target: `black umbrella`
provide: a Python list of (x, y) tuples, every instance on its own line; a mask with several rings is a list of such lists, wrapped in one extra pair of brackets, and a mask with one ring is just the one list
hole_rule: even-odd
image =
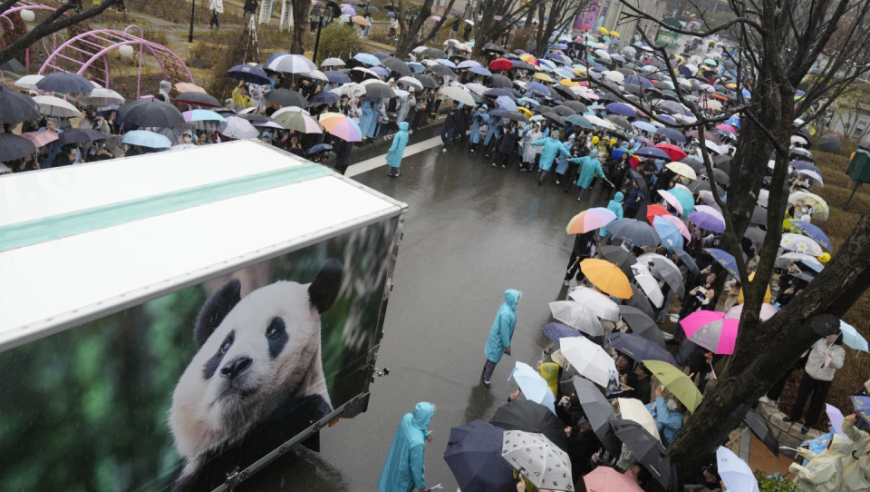
[(27, 71), (26, 67), (17, 59), (13, 58), (0, 65), (0, 70), (9, 72), (18, 73), (22, 73)]
[(638, 187), (643, 193), (644, 197), (649, 198), (649, 195), (647, 186), (643, 176), (640, 172), (632, 169), (630, 171), (631, 176), (636, 182)]
[(756, 206), (753, 211), (750, 219), (750, 223), (759, 225), (766, 226), (768, 221), (767, 216), (768, 210), (759, 206)]
[(638, 262), (636, 258), (628, 251), (618, 246), (605, 245), (600, 247), (599, 252), (600, 257), (612, 263), (618, 267), (628, 276), (634, 275), (633, 274), (630, 266)]
[(759, 246), (765, 242), (766, 236), (766, 232), (760, 228), (754, 227), (748, 227), (744, 233), (744, 237), (753, 241)]
[(664, 348), (666, 345), (660, 330), (654, 320), (644, 311), (630, 305), (620, 305), (619, 308), (621, 317), (629, 327), (633, 333), (659, 345)]
[(606, 335), (606, 339), (613, 349), (627, 355), (635, 361), (654, 360), (662, 361), (671, 364), (677, 364), (674, 358), (664, 346), (633, 333), (623, 333), (617, 331)]
[(267, 85), (271, 83), (270, 80), (264, 70), (255, 66), (247, 65), (237, 65), (226, 71), (229, 77), (249, 83), (260, 85)]
[(369, 99), (388, 99), (396, 97), (396, 95), (393, 91), (387, 84), (381, 83), (374, 83), (365, 85), (366, 89), (366, 94)]
[(841, 149), (841, 143), (838, 136), (832, 133), (830, 133), (822, 136), (819, 140), (818, 146), (820, 151), (821, 150), (825, 152), (836, 154), (839, 154)]
[(544, 113), (543, 116), (549, 120), (563, 127), (567, 124), (566, 119), (554, 112)]
[(413, 77), (422, 83), (424, 88), (437, 88), (441, 86), (431, 76), (423, 74), (417, 74)]
[(507, 77), (503, 75), (499, 74), (495, 74), (490, 77), (491, 81), (491, 85), (496, 88), (508, 88), (512, 87), (512, 81)]
[(275, 104), (283, 108), (283, 107), (296, 106), (301, 108), (305, 108), (309, 106), (309, 103), (305, 97), (299, 92), (287, 89), (275, 89), (265, 93), (265, 98), (267, 102)]
[(621, 446), (610, 425), (611, 421), (616, 419), (613, 408), (609, 402), (596, 386), (590, 381), (584, 378), (576, 378), (573, 382), (579, 402), (593, 431), (607, 451), (613, 456), (619, 455)]
[(578, 96), (573, 91), (566, 87), (561, 85), (556, 85), (551, 87), (550, 88), (551, 92), (554, 91), (559, 96), (561, 96), (568, 100), (572, 101), (576, 100)]
[(720, 169), (726, 173), (730, 172), (732, 157), (728, 155), (719, 155), (721, 156), (716, 156), (712, 158), (712, 162), (716, 168)]
[(556, 114), (566, 117), (571, 116), (577, 114), (576, 111), (569, 107), (564, 105), (558, 105), (554, 110)]
[(40, 119), (39, 105), (30, 97), (0, 84), (0, 123), (16, 124), (25, 121)]
[(431, 66), (427, 70), (430, 72), (443, 77), (454, 77), (456, 76), (452, 69), (445, 65), (440, 64), (436, 64)]
[(678, 486), (676, 469), (666, 452), (660, 440), (652, 435), (638, 423), (630, 420), (614, 420), (611, 424), (616, 435), (637, 459), (640, 464), (649, 471), (656, 480), (667, 490), (676, 492)]
[(581, 114), (585, 113), (587, 110), (587, 106), (579, 101), (565, 101), (562, 106), (568, 107), (574, 110), (576, 113)]
[(540, 105), (535, 107), (531, 110), (535, 113), (544, 115), (548, 113), (557, 114), (555, 108), (551, 106), (547, 106), (542, 104)]
[(607, 225), (607, 229), (615, 237), (629, 241), (632, 245), (639, 246), (656, 246), (661, 244), (661, 240), (654, 228), (647, 223), (636, 219), (626, 218), (621, 218)]
[(71, 129), (64, 132), (59, 136), (58, 143), (62, 145), (71, 144), (76, 144), (90, 142), (100, 140), (105, 140), (108, 136), (97, 130), (89, 129)]
[(90, 81), (78, 74), (63, 72), (56, 72), (46, 76), (36, 84), (37, 88), (46, 92), (52, 92), (66, 94), (88, 94), (96, 88)]
[(482, 49), (483, 51), (496, 53), (505, 54), (506, 50), (503, 48), (493, 43), (486, 43)]
[(693, 275), (697, 275), (700, 271), (699, 267), (692, 256), (684, 250), (677, 247), (673, 247), (669, 249), (671, 249), (677, 256), (680, 260), (689, 270)]
[(564, 431), (565, 425), (548, 409), (542, 405), (528, 400), (515, 400), (498, 408), (490, 421), (491, 424), (506, 430), (517, 430), (542, 434), (552, 441), (555, 445), (562, 449), (567, 451), (567, 437)]
[[(711, 181), (707, 180), (697, 180), (691, 183), (687, 186), (694, 195), (701, 191), (711, 191), (711, 186), (715, 185), (721, 197), (725, 194), (725, 190)], [(702, 171), (702, 173), (706, 174), (705, 170)]]
[(271, 120), (267, 117), (258, 113), (241, 113), (237, 114), (231, 114), (226, 117), (235, 117), (239, 118), (244, 119), (250, 122), (267, 122)]
[(625, 300), (625, 305), (633, 307), (641, 311), (651, 318), (655, 318), (655, 313), (649, 301), (637, 288), (634, 284), (631, 284), (632, 291), (633, 293), (631, 298)]
[(535, 70), (535, 67), (527, 62), (521, 61), (512, 60), (513, 65), (513, 69), (527, 70), (531, 71)]
[(813, 322), (813, 331), (817, 334), (823, 337), (840, 333), (840, 319), (831, 314), (824, 314), (815, 318)]
[(688, 165), (697, 173), (701, 173), (706, 174), (704, 163), (695, 156), (687, 156), (678, 162), (684, 163)]
[(186, 92), (178, 95), (175, 99), (178, 102), (199, 106), (212, 107), (222, 107), (221, 103), (213, 96), (199, 92)]
[(384, 5), (384, 8), (389, 11), (395, 11), (398, 9), (398, 5), (392, 4), (393, 3), (388, 3)]
[(126, 122), (142, 127), (150, 127), (167, 128), (185, 124), (184, 118), (180, 111), (171, 104), (157, 100), (138, 100), (123, 105), (119, 109), (119, 116)]
[(727, 186), (731, 180), (728, 175), (723, 169), (713, 168), (713, 177), (714, 181), (718, 184)]
[(481, 420), (476, 420), (451, 429), (444, 458), (462, 490), (466, 492), (510, 492), (516, 489), (513, 477), (513, 468), (502, 456), (504, 430)]
[(409, 76), (413, 74), (413, 72), (408, 66), (405, 62), (396, 58), (392, 57), (387, 57), (382, 59), (381, 60), (381, 64), (393, 71), (394, 71), (404, 76)]
[(421, 52), (422, 56), (428, 57), (436, 59), (443, 59), (448, 57), (445, 52), (441, 50), (434, 48), (426, 48)]
[(518, 122), (523, 123), (527, 123), (528, 119), (526, 116), (518, 112), (511, 111), (503, 113), (501, 117), (509, 120)]
[(743, 421), (750, 429), (771, 451), (775, 456), (779, 456), (779, 443), (773, 431), (763, 417), (752, 409), (749, 409)]
[(629, 132), (633, 131), (632, 126), (625, 117), (619, 115), (613, 114), (605, 115), (605, 119), (613, 123), (621, 128), (626, 131)]
[(11, 133), (0, 133), (0, 162), (7, 162), (17, 160), (36, 153), (36, 146), (29, 140)]

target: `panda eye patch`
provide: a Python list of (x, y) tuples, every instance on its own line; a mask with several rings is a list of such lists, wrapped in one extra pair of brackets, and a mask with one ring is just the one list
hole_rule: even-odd
[(229, 350), (231, 348), (234, 341), (234, 330), (232, 330), (223, 341), (218, 351), (208, 360), (203, 368), (203, 375), (205, 379), (209, 379), (214, 375), (224, 356)]
[(286, 329), (286, 325), (282, 318), (276, 317), (271, 320), (267, 328), (265, 333), (268, 343), (270, 358), (274, 359), (280, 354), (289, 339)]

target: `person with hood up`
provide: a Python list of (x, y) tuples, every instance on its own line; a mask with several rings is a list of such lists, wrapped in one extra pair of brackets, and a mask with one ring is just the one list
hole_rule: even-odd
[(568, 149), (559, 139), (559, 131), (553, 131), (550, 137), (544, 138), (530, 144), (535, 147), (543, 146), (541, 153), (539, 165), (540, 165), (541, 173), (538, 183), (540, 185), (544, 182), (557, 156), (560, 155), (567, 156), (571, 154)]
[(413, 414), (409, 412), (403, 416), (399, 424), (384, 465), (378, 484), (378, 490), (382, 492), (410, 492), (416, 489), (422, 492), (427, 488), (424, 472), (424, 454), (426, 443), (433, 441), (433, 433), (427, 429), (436, 410), (435, 404), (425, 402), (421, 402), (416, 404)]
[(476, 110), (472, 117), (472, 121), (470, 139), (471, 146), (470, 147), (470, 153), (474, 154), (481, 141), (480, 128), (482, 125), (486, 125), (488, 120), (486, 112), (488, 108), (485, 104)]
[(635, 218), (638, 211), (645, 197), (636, 180), (632, 179), (630, 188), (628, 191), (628, 195), (624, 207), (625, 208), (624, 215), (629, 218)]
[(541, 152), (541, 148), (530, 145), (544, 137), (540, 123), (535, 122), (533, 127), (531, 129), (527, 129), (523, 137), (523, 166), (520, 171), (533, 171), (534, 169), (536, 156)]
[[(519, 139), (519, 130), (517, 127), (516, 122), (510, 122), (509, 124), (504, 126), (504, 135), (499, 144), (498, 150), (500, 154), (501, 166), (502, 168), (506, 168), (512, 154), (516, 151), (517, 143)], [(497, 162), (492, 162), (493, 167), (497, 167)]]
[[(616, 214), (617, 219), (623, 218), (623, 203), (624, 196), (622, 192), (617, 191), (614, 196), (612, 200), (610, 200), (606, 208), (615, 214)], [(609, 243), (609, 239), (613, 237), (606, 227), (602, 227), (599, 232), (599, 236), (608, 238), (608, 245)]]
[(360, 106), (361, 111), (360, 122), (360, 127), (363, 138), (363, 143), (370, 143), (371, 139), (374, 135), (377, 124), (378, 111), (377, 110), (378, 102), (365, 97)]
[(843, 485), (848, 490), (858, 492), (866, 492), (870, 491), (870, 454), (870, 434), (857, 428), (858, 414), (852, 414), (845, 417), (842, 426), (843, 433), (851, 440), (853, 445), (850, 456), (844, 458)]
[(503, 354), (511, 355), (510, 345), (516, 324), (516, 310), (522, 295), (519, 291), (510, 288), (504, 292), (505, 301), (499, 309), (493, 322), (490, 333), (485, 346), (486, 361), (483, 370), (484, 384), (489, 388), (491, 378), (495, 368)]
[(156, 98), (164, 102), (170, 103), (171, 101), (169, 94), (170, 90), (171, 90), (172, 86), (170, 82), (164, 80), (159, 83), (159, 89), (158, 94)]
[(401, 173), (400, 173), (399, 169), (403, 157), (403, 153), (409, 137), (408, 130), (410, 125), (406, 122), (399, 123), (399, 130), (393, 138), (393, 141), (386, 158), (387, 162), (390, 167), (388, 174), (391, 177), (399, 177)]
[(655, 401), (647, 405), (653, 415), (657, 428), (662, 436), (664, 445), (667, 446), (672, 442), (683, 425), (686, 414), (686, 408), (679, 400), (673, 397), (665, 399), (661, 387), (655, 388)]
[(806, 492), (837, 492), (851, 490), (844, 487), (843, 465), (844, 459), (851, 455), (852, 443), (847, 437), (834, 433), (827, 450), (817, 455), (806, 448), (798, 448), (798, 454), (809, 461), (806, 466), (802, 466), (797, 463), (790, 464), (789, 472), (796, 474), (796, 482), (799, 490)]
[(570, 159), (570, 162), (581, 165), (577, 185), (580, 189), (578, 196), (577, 201), (581, 201), (586, 190), (591, 186), (592, 180), (595, 175), (606, 179), (605, 174), (597, 157), (598, 153), (597, 149), (593, 149), (588, 156), (578, 158)]
[(490, 158), (492, 153), (489, 149), (491, 140), (494, 147), (496, 141), (498, 141), (501, 136), (501, 132), (502, 122), (500, 117), (493, 116), (489, 116), (486, 123), (490, 126), (483, 143), (485, 150), (485, 157)]

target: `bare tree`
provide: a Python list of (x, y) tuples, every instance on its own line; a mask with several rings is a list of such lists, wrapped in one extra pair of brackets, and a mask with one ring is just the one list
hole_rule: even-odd
[[(543, 2), (538, 5), (538, 18), (539, 20), (535, 43), (535, 53), (537, 57), (543, 57), (547, 50), (549, 37), (555, 31), (561, 32), (571, 24), (578, 15), (586, 11), (591, 3), (591, 0), (552, 0), (549, 2)], [(549, 16), (545, 16), (545, 8), (549, 7)]]
[(444, 24), (449, 16), (448, 14), (453, 5), (455, 0), (450, 0), (448, 4), (445, 8), (440, 20), (436, 21), (428, 32), (425, 29), (425, 24), (432, 15), (432, 6), (435, 0), (424, 0), (423, 4), (418, 8), (412, 7), (418, 14), (414, 21), (409, 25), (404, 17), (404, 9), (403, 0), (398, 0), (398, 8), (396, 14), (396, 18), (399, 24), (399, 31), (395, 57), (399, 59), (404, 59), (407, 54), (416, 47), (425, 43), (428, 39), (433, 38), (435, 34)]
[[(478, 5), (478, 18), (475, 22), (474, 31), (475, 44), (471, 58), (479, 58), (483, 51), (483, 46), (489, 42), (496, 39), (506, 31), (513, 28), (517, 24), (522, 21), (524, 16), (530, 15), (542, 4), (549, 0), (530, 0), (524, 3), (513, 0), (481, 0)], [(499, 15), (492, 15), (497, 12), (503, 13)]]
[[(94, 17), (111, 7), (115, 5), (123, 5), (123, 0), (105, 0), (101, 3), (86, 9), (82, 8), (81, 0), (65, 2), (35, 27), (13, 42), (0, 50), (0, 64), (16, 57), (42, 38)], [(12, 9), (19, 0), (4, 0), (0, 5), (0, 15)]]
[(310, 0), (292, 0), (292, 8), (293, 22), (292, 37), (290, 53), (299, 54), (304, 54), (305, 48), (304, 43), (306, 35), (308, 31), (309, 23), (309, 16), (311, 4)]

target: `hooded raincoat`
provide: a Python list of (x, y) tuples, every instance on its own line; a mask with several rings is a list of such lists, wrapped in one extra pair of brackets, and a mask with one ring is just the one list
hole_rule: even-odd
[(410, 492), (414, 489), (424, 489), (426, 484), (424, 473), (424, 454), (426, 439), (429, 434), (427, 428), (435, 411), (435, 407), (432, 403), (422, 402), (416, 405), (414, 412), (405, 414), (399, 424), (378, 483), (378, 489), (382, 492)]
[(490, 140), (494, 137), (497, 140), (501, 135), (501, 118), (492, 116), (487, 118), (487, 124), (489, 125), (489, 129), (483, 142), (485, 146), (489, 145)]
[(488, 360), (494, 363), (499, 362), (503, 354), (505, 349), (510, 347), (512, 337), (516, 323), (516, 310), (521, 294), (519, 291), (512, 289), (505, 290), (505, 301), (499, 309), (492, 325), (488, 339), (485, 346), (485, 352)]
[(577, 184), (580, 188), (587, 189), (590, 187), (593, 178), (596, 174), (601, 177), (605, 177), (605, 174), (601, 166), (600, 161), (596, 158), (597, 153), (593, 153), (592, 155), (578, 158), (571, 159), (570, 162), (581, 165), (577, 182)]
[(386, 160), (390, 167), (399, 168), (403, 157), (403, 153), (409, 137), (408, 130), (410, 125), (406, 122), (399, 123), (399, 130), (393, 138), (392, 144), (388, 152)]
[(560, 141), (551, 137), (547, 137), (529, 144), (534, 147), (543, 146), (539, 163), (539, 167), (544, 171), (550, 171), (557, 155), (569, 156), (570, 153), (567, 147)]
[(543, 138), (543, 134), (539, 128), (533, 128), (528, 130), (523, 137), (523, 162), (528, 163), (533, 163), (537, 155), (541, 152), (542, 148), (532, 146), (531, 144)]
[(374, 134), (377, 125), (378, 109), (377, 101), (367, 99), (362, 102), (360, 107), (362, 114), (360, 121), (361, 133), (364, 138), (371, 138)]
[(843, 485), (846, 490), (858, 492), (866, 492), (870, 491), (870, 457), (867, 453), (870, 449), (870, 434), (860, 430), (848, 419), (843, 422), (842, 429), (844, 434), (852, 440), (853, 446), (851, 451), (851, 455), (844, 458)]
[(482, 107), (478, 108), (472, 116), (473, 121), (471, 127), (470, 136), (470, 140), (472, 144), (477, 144), (481, 142), (480, 127), (486, 124), (487, 118), (485, 106)]
[[(623, 193), (619, 192), (616, 192), (613, 199), (607, 204), (607, 209), (616, 214), (617, 219), (623, 218), (624, 214), (623, 212), (623, 208), (621, 203), (624, 197)], [(601, 227), (599, 233), (601, 237), (612, 237), (612, 234), (608, 231), (606, 227)]]
[(559, 392), (559, 374), (560, 366), (553, 362), (545, 362), (540, 365), (539, 372), (542, 377), (547, 383), (554, 396), (558, 398)]
[(799, 490), (806, 492), (839, 492), (849, 490), (843, 486), (843, 460), (850, 455), (852, 443), (847, 437), (835, 434), (832, 439), (829, 449), (818, 455), (804, 448), (799, 449), (800, 455), (809, 460), (805, 467), (796, 463), (790, 464), (789, 471), (796, 475), (796, 480)]

